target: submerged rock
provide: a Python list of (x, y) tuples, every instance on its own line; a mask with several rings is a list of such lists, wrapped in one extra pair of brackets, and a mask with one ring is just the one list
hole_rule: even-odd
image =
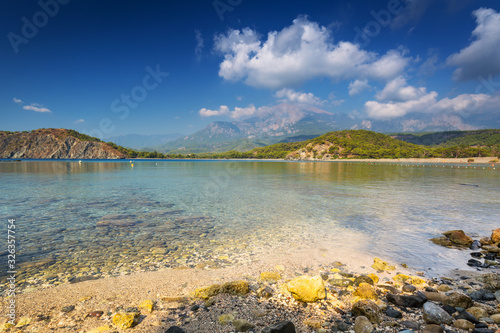
[(392, 271), (396, 269), (395, 266), (391, 265), (379, 258), (374, 258), (374, 263), (371, 267), (377, 270), (382, 271)]
[(452, 230), (444, 233), (442, 234), (445, 236), (454, 244), (458, 245), (469, 246), (471, 245), (473, 241), (470, 237), (465, 234), (463, 230)]
[(195, 297), (205, 299), (205, 300), (222, 293), (227, 293), (233, 295), (245, 295), (249, 293), (249, 284), (245, 281), (240, 280), (238, 281), (228, 282), (222, 285), (218, 285), (218, 284), (207, 287), (201, 288), (195, 290)]
[(288, 291), (292, 294), (295, 299), (302, 302), (314, 302), (318, 300), (323, 299), (326, 297), (325, 285), (323, 280), (320, 275), (312, 277), (306, 276), (302, 276), (298, 277), (287, 283), (287, 287)]
[(279, 280), (281, 279), (281, 275), (279, 273), (275, 272), (262, 272), (260, 275), (260, 277), (261, 281), (266, 282), (270, 282), (274, 283)]
[(443, 236), (440, 237), (428, 239), (431, 241), (435, 244), (438, 245), (447, 247), (451, 247), (453, 244), (447, 237)]

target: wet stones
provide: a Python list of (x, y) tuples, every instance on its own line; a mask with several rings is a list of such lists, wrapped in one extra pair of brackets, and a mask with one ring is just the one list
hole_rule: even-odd
[(434, 303), (430, 302), (426, 302), (423, 306), (423, 318), (426, 323), (431, 324), (451, 324), (452, 318), (447, 312), (440, 307)]
[(386, 297), (389, 302), (398, 306), (404, 307), (417, 308), (421, 308), (424, 304), (426, 300), (416, 295), (402, 295), (387, 293)]
[(443, 235), (449, 239), (454, 245), (469, 246), (471, 245), (473, 241), (472, 238), (466, 235), (463, 230), (451, 230), (453, 231), (448, 231), (443, 233)]
[(371, 267), (378, 271), (393, 271), (396, 269), (395, 266), (391, 265), (379, 258), (374, 258), (374, 263)]
[(287, 283), (287, 288), (288, 290), (296, 300), (303, 302), (314, 302), (318, 300), (326, 298), (325, 285), (323, 280), (320, 275), (312, 277), (304, 275), (296, 278)]

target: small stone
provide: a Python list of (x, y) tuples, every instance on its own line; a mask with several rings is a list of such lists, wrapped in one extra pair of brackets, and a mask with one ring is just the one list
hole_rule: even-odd
[(331, 284), (331, 285), (339, 287), (347, 287), (353, 285), (353, 281), (348, 279), (331, 279), (327, 281)]
[(455, 313), (456, 311), (457, 310), (453, 307), (449, 305), (443, 305), (442, 308), (444, 310), (450, 314), (451, 315)]
[(441, 293), (435, 292), (429, 292), (423, 291), (425, 292), (422, 292), (426, 297), (428, 300), (441, 303), (445, 303), (445, 302), (448, 298), (447, 296)]
[(294, 324), (290, 321), (283, 321), (278, 323), (277, 323), (267, 327), (262, 330), (262, 333), (296, 333), (296, 332)]
[(374, 285), (374, 282), (372, 278), (366, 275), (362, 275), (357, 277), (356, 277), (354, 281), (354, 285), (357, 286), (358, 286), (362, 283), (368, 283), (366, 284)]
[(21, 327), (29, 325), (31, 323), (31, 319), (27, 317), (23, 317), (21, 318), (20, 318), (16, 326), (17, 327)]
[(368, 274), (367, 276), (371, 278), (375, 285), (376, 284), (379, 282), (379, 278), (376, 274), (372, 273)]
[(195, 304), (191, 306), (190, 310), (193, 312), (194, 312), (198, 311), (200, 307), (199, 306), (198, 304)]
[(356, 317), (359, 316), (363, 316), (369, 319), (372, 323), (376, 324), (380, 323), (381, 310), (380, 309), (377, 305), (377, 304), (372, 301), (368, 300), (363, 300), (355, 303), (352, 307), (352, 312)]
[(139, 308), (151, 312), (153, 311), (155, 304), (155, 302), (153, 300), (149, 299), (147, 300), (145, 300), (139, 304)]
[(264, 282), (275, 283), (279, 280), (281, 279), (281, 275), (279, 273), (275, 272), (262, 272), (260, 275), (260, 280)]
[(464, 319), (469, 321), (475, 324), (476, 324), (479, 322), (478, 319), (468, 312), (466, 311), (462, 311), (454, 318), (459, 319)]
[(462, 293), (458, 292), (455, 292), (450, 295), (449, 295), (447, 300), (443, 303), (456, 307), (460, 307), (465, 309), (470, 307), (474, 304), (473, 303), (472, 299), (468, 296)]
[(373, 325), (372, 324), (369, 319), (363, 316), (358, 316), (357, 318), (356, 316), (354, 328), (355, 333), (371, 333), (374, 329)]
[(399, 306), (406, 307), (419, 308), (423, 306), (425, 302), (423, 299), (417, 296), (413, 295), (410, 296), (393, 294), (388, 293), (386, 296), (389, 302)]
[(385, 312), (385, 314), (389, 317), (398, 319), (403, 317), (401, 312), (391, 308), (388, 308)]
[(454, 327), (465, 330), (471, 330), (475, 328), (474, 324), (467, 320), (463, 319), (457, 319), (453, 324)]
[(418, 331), (420, 328), (420, 324), (418, 322), (412, 321), (401, 321), (400, 324), (406, 327), (415, 331)]
[(444, 310), (440, 307), (434, 303), (430, 302), (426, 302), (423, 306), (423, 318), (426, 323), (431, 324), (451, 324), (453, 318)]
[(75, 306), (73, 305), (69, 306), (64, 306), (61, 310), (62, 312), (67, 313), (68, 313), (74, 310), (75, 308)]
[(92, 311), (88, 313), (88, 316), (91, 317), (100, 318), (103, 314), (105, 312), (101, 311)]
[(237, 332), (246, 332), (252, 328), (256, 327), (255, 326), (255, 325), (244, 319), (238, 319), (233, 321), (233, 325), (234, 325)]
[(307, 326), (311, 328), (316, 329), (322, 328), (321, 327), (321, 321), (320, 321), (316, 319), (306, 319), (302, 322)]
[(235, 320), (234, 315), (230, 314), (223, 314), (219, 316), (218, 319), (220, 323), (220, 324), (225, 325), (229, 323), (234, 321)]
[(489, 317), (497, 324), (500, 324), (500, 314), (494, 314)]
[(444, 333), (444, 329), (439, 325), (433, 324), (429, 324), (431, 325), (427, 325), (423, 328), (422, 333)]
[(120, 313), (116, 313), (112, 318), (113, 323), (119, 328), (121, 329), (125, 329), (133, 327), (138, 324), (139, 320), (139, 313), (135, 312), (124, 312)]
[(483, 245), (491, 245), (492, 243), (491, 238), (487, 237), (484, 237), (480, 239), (480, 243)]
[(357, 296), (362, 299), (370, 299), (374, 300), (378, 299), (378, 295), (375, 289), (370, 284), (362, 282), (362, 284), (361, 282), (356, 290), (355, 289), (354, 295)]
[(391, 265), (379, 258), (374, 258), (374, 263), (371, 267), (379, 271), (392, 271), (396, 269), (396, 267), (392, 265)]
[(441, 292), (446, 292), (452, 290), (452, 289), (449, 285), (445, 284), (442, 284), (436, 289)]
[(111, 330), (111, 327), (108, 325), (103, 325), (96, 328), (92, 329), (86, 333), (96, 333), (105, 332)]
[(489, 317), (489, 316), (488, 312), (484, 309), (479, 307), (471, 307), (466, 310), (466, 311), (478, 319), (485, 317)]
[(402, 291), (408, 293), (412, 293), (416, 291), (416, 287), (410, 284), (407, 284), (403, 286)]
[(495, 297), (498, 302), (500, 302), (500, 291), (496, 291), (494, 294)]
[(440, 237), (428, 239), (431, 241), (435, 244), (441, 246), (447, 247), (451, 247), (452, 246), (452, 242), (446, 237), (444, 236), (442, 236)]
[(222, 285), (218, 285), (218, 284), (207, 287), (201, 288), (195, 290), (195, 297), (204, 299), (206, 300), (221, 293), (227, 293), (233, 295), (245, 295), (249, 293), (249, 286), (248, 282), (239, 280), (241, 281), (236, 281), (228, 282)]
[(286, 284), (288, 290), (296, 300), (303, 302), (314, 302), (318, 300), (323, 299), (326, 297), (325, 287), (323, 279), (319, 276), (310, 277), (305, 275), (296, 278)]
[(477, 327), (471, 332), (474, 333), (494, 333), (496, 332), (487, 328), (477, 328)]

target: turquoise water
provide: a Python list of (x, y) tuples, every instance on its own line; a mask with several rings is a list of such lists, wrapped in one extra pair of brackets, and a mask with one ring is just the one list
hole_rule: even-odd
[[(0, 163), (0, 215), (3, 219), (6, 233), (7, 218), (15, 217), (17, 228), (16, 240), (21, 286), (51, 283), (63, 283), (82, 276), (105, 276), (133, 271), (183, 266), (192, 267), (202, 264), (225, 266), (249, 262), (251, 255), (273, 244), (312, 243), (318, 239), (335, 249), (353, 249), (398, 262), (404, 262), (414, 269), (426, 271), (430, 274), (456, 268), (465, 268), (469, 253), (438, 247), (427, 240), (447, 230), (460, 229), (477, 236), (488, 236), (494, 228), (500, 227), (500, 170), (486, 167), (466, 168), (436, 166), (353, 163), (238, 161), (133, 161), (112, 161), (26, 161)], [(1, 264), (6, 266), (6, 252), (2, 252)]]

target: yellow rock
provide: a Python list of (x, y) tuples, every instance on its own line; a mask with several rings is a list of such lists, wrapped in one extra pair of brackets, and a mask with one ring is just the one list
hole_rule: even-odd
[(229, 323), (234, 321), (235, 319), (234, 315), (230, 314), (222, 314), (224, 315), (220, 315), (218, 319), (220, 323), (220, 324), (225, 325)]
[(342, 271), (338, 268), (333, 268), (332, 267), (331, 272), (337, 273), (340, 273)]
[(86, 333), (98, 333), (107, 331), (111, 330), (111, 327), (108, 325), (105, 325), (92, 329)]
[(262, 272), (260, 275), (260, 277), (261, 281), (266, 282), (276, 282), (276, 281), (281, 279), (281, 275), (279, 273), (273, 272)]
[(287, 283), (288, 290), (293, 296), (297, 300), (303, 302), (314, 302), (320, 299), (324, 299), (326, 296), (325, 285), (323, 279), (319, 276), (309, 277), (311, 276), (301, 276), (294, 279)]
[(322, 322), (320, 320), (316, 319), (305, 319), (304, 322), (305, 325), (314, 329), (319, 329), (323, 326), (321, 326)]
[(397, 274), (397, 275), (393, 277), (393, 279), (395, 282), (402, 283), (409, 283), (415, 285), (421, 285), (426, 283), (425, 280), (419, 277), (415, 276), (410, 276), (403, 274)]
[(226, 293), (234, 295), (246, 295), (249, 291), (249, 284), (245, 281), (240, 280), (226, 283), (222, 285), (214, 285), (207, 287), (200, 288), (195, 290), (195, 297), (198, 298), (207, 299), (213, 296), (215, 296), (221, 293)]
[(371, 267), (377, 270), (384, 271), (392, 271), (396, 269), (396, 267), (388, 264), (388, 263), (384, 261), (379, 258), (374, 258), (374, 263)]
[(0, 326), (0, 332), (3, 332), (8, 330), (13, 327), (14, 327), (14, 325), (10, 323), (5, 323), (1, 325)]
[(149, 299), (144, 301), (139, 304), (139, 308), (146, 310), (150, 312), (152, 312), (154, 308), (155, 304), (155, 302), (153, 300)]
[(494, 243), (499, 243), (500, 241), (500, 228), (496, 229), (492, 231), (491, 240)]
[(370, 277), (373, 280), (374, 284), (377, 284), (379, 280), (379, 278), (376, 274), (372, 273), (371, 273), (366, 276)]
[(30, 324), (31, 321), (30, 318), (26, 317), (21, 317), (16, 326), (17, 327), (22, 327)]
[(139, 313), (135, 312), (129, 312), (125, 313), (116, 313), (112, 318), (113, 323), (119, 328), (121, 329), (125, 329), (133, 327), (138, 324), (139, 320)]
[(483, 318), (489, 317), (489, 316), (488, 312), (484, 309), (477, 307), (471, 307), (466, 310), (466, 311), (478, 319)]
[(84, 302), (91, 299), (93, 297), (91, 296), (84, 296), (86, 297), (81, 297), (79, 300), (79, 302)]
[(377, 300), (378, 298), (376, 291), (370, 284), (366, 283), (360, 283), (354, 293), (354, 296), (358, 296), (361, 299), (368, 299)]

